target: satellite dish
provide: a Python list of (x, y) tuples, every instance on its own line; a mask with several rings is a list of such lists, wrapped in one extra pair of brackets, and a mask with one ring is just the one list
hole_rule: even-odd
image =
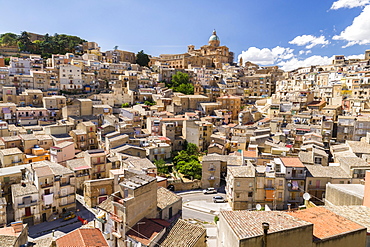
[(310, 200), (311, 197), (309, 193), (308, 194), (307, 192), (303, 194), (303, 199), (306, 200)]
[(256, 207), (257, 210), (261, 210), (262, 206), (259, 204), (257, 204)]

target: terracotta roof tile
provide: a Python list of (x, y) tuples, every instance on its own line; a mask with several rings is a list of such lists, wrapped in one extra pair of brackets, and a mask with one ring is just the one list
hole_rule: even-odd
[(61, 237), (56, 240), (56, 246), (59, 247), (72, 247), (70, 246), (77, 247), (109, 247), (109, 246), (104, 237), (99, 229), (95, 228), (85, 228), (83, 229), (78, 229), (67, 234)]
[(180, 200), (181, 202), (181, 196), (177, 195), (174, 193), (165, 188), (162, 187), (158, 187), (157, 192), (157, 207), (161, 209), (163, 209), (175, 203)]
[(286, 157), (287, 158), (280, 158), (284, 165), (284, 166), (289, 167), (296, 167), (301, 168), (299, 167), (303, 168), (305, 167), (302, 162), (301, 162), (299, 158), (295, 157), (290, 158)]
[(286, 212), (290, 215), (304, 221), (313, 223), (314, 225), (313, 234), (316, 239), (320, 240), (332, 237), (338, 235), (360, 230), (365, 228), (354, 222), (336, 214), (329, 210), (323, 207), (315, 207), (307, 209), (303, 210), (299, 210), (294, 212)]
[(170, 227), (170, 228), (160, 241), (160, 246), (163, 247), (185, 247), (183, 246), (190, 247), (195, 246), (201, 237), (206, 234), (206, 229), (200, 226), (187, 222), (183, 220), (179, 219), (175, 224)]
[(269, 229), (269, 233), (273, 233), (296, 228), (313, 225), (312, 224), (289, 215), (284, 212), (276, 211), (221, 211), (220, 213), (235, 234), (238, 239), (245, 239), (257, 237), (263, 235), (262, 223), (265, 222), (269, 223), (270, 227)]

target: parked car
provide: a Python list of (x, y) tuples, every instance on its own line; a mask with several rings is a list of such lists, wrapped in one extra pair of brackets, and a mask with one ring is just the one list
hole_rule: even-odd
[(202, 191), (204, 192), (202, 193), (207, 194), (213, 194), (217, 193), (217, 189), (216, 191), (215, 188), (208, 188)]
[(76, 216), (74, 212), (70, 211), (70, 212), (63, 213), (62, 216), (65, 221), (71, 219), (75, 218)]
[(224, 197), (220, 196), (214, 196), (213, 199), (214, 203), (222, 203), (226, 202), (226, 199)]

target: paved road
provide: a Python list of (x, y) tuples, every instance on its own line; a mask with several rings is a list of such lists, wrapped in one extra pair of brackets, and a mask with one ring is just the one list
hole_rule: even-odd
[(214, 214), (206, 213), (188, 208), (184, 207), (183, 206), (182, 218), (185, 219), (196, 219), (203, 222), (208, 222), (210, 223), (214, 221)]
[[(49, 222), (45, 222), (32, 226), (29, 227), (29, 237), (33, 239), (37, 239), (38, 238), (47, 236), (51, 236), (52, 231), (55, 230), (56, 234), (55, 235), (59, 237), (82, 226), (81, 222), (77, 220), (77, 217), (74, 218), (66, 221), (62, 219), (57, 219), (53, 221)], [(94, 214), (93, 214), (85, 208), (77, 201), (76, 200), (76, 205), (78, 210), (80, 211), (76, 212), (76, 216), (79, 216), (89, 221), (93, 220), (94, 218)]]

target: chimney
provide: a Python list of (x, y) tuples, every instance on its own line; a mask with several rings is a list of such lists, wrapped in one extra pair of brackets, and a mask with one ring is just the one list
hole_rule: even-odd
[(263, 232), (264, 230), (263, 237), (263, 246), (266, 247), (267, 247), (267, 236), (269, 228), (269, 223), (265, 222), (263, 222), (262, 224)]

